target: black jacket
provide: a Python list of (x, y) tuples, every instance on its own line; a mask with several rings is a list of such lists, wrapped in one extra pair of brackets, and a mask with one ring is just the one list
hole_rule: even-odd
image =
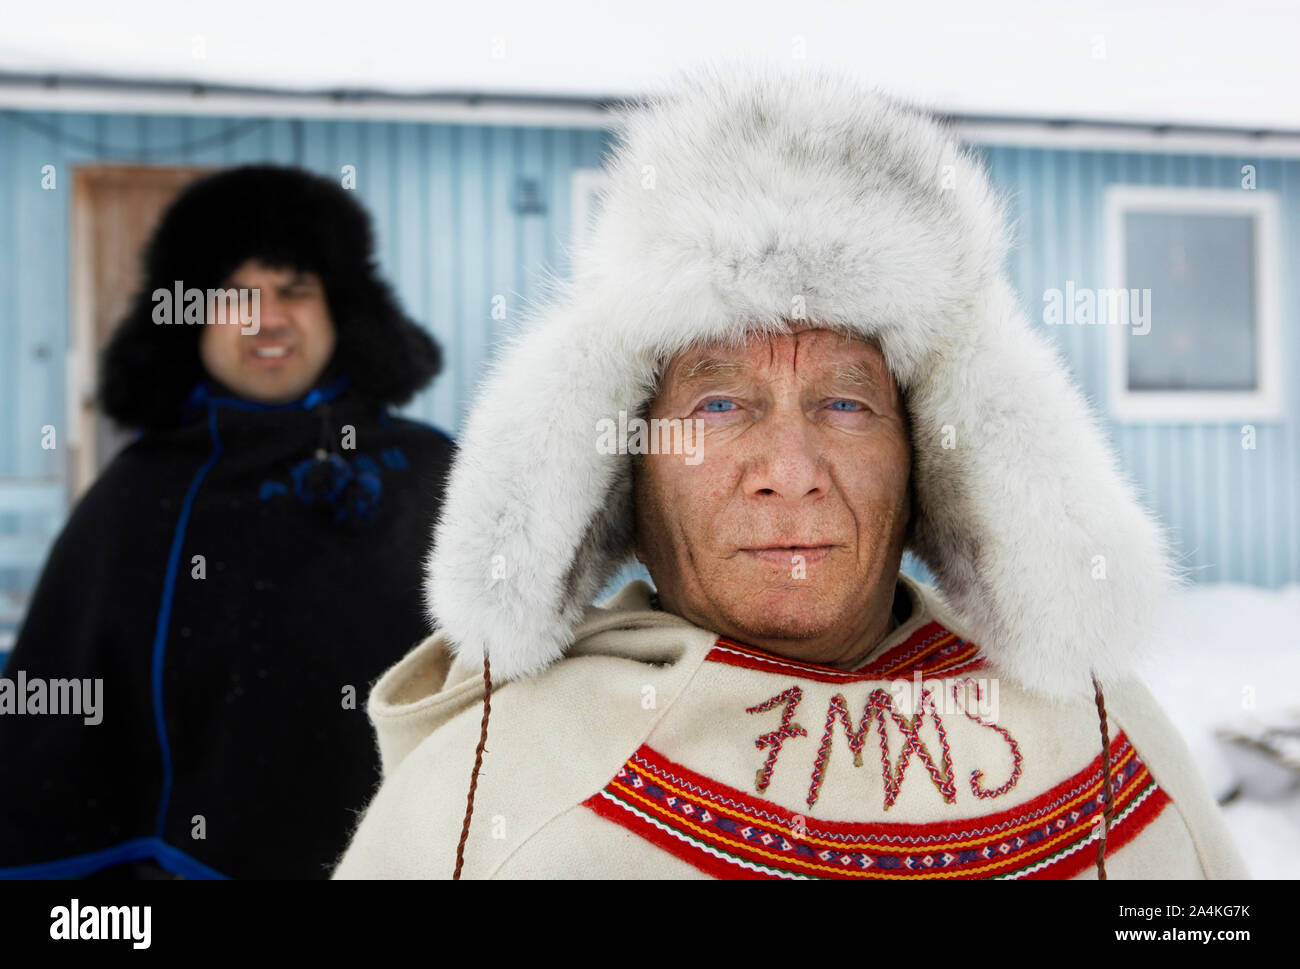
[[(370, 683), (429, 632), (423, 597), (423, 563), (454, 445), (442, 431), (390, 415), (387, 409), (335, 382), (290, 405), (266, 406), (219, 395), (202, 383), (191, 397), (185, 423), (145, 433), (119, 455), (80, 501), (50, 554), (4, 675), (7, 679), (102, 678), (102, 723), (88, 726), (81, 715), (0, 715), (0, 877), (76, 876), (144, 858), (185, 877), (326, 877), (379, 780), (377, 752), (364, 709)], [(347, 425), (354, 429), (355, 449), (342, 447)]]

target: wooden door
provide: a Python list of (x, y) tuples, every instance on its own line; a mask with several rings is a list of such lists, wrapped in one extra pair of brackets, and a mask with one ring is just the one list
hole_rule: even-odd
[(74, 502), (131, 435), (97, 412), (94, 399), (100, 353), (141, 283), (143, 249), (164, 210), (183, 187), (209, 169), (194, 167), (94, 164), (74, 168), (72, 211), (72, 316), (69, 331), (68, 374), (68, 419), (73, 438), (69, 445), (69, 489)]

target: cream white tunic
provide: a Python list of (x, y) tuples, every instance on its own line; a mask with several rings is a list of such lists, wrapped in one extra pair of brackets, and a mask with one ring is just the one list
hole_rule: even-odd
[[(1095, 878), (1103, 789), (1100, 728), (1095, 703), (1050, 704), (999, 675), (934, 590), (900, 574), (913, 606), (911, 615), (852, 672), (795, 662), (727, 640), (650, 606), (650, 586), (634, 581), (603, 606), (590, 608), (567, 655), (543, 673), (493, 689), (488, 736), (462, 878)], [(337, 878), (448, 878), (453, 871), (482, 713), (482, 668), (453, 659), (444, 638), (435, 633), (383, 676), (369, 704), (385, 775), (333, 876)], [(1182, 739), (1139, 680), (1105, 683), (1114, 810), (1105, 853), (1108, 878), (1247, 878), (1248, 872)]]

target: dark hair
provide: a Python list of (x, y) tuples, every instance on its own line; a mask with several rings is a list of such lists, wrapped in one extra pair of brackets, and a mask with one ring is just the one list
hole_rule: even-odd
[(233, 168), (202, 178), (188, 186), (166, 211), (143, 253), (144, 281), (105, 349), (101, 361), (99, 397), (103, 411), (122, 425), (151, 429), (180, 424), (186, 397), (198, 382), (207, 378), (197, 349), (201, 325), (161, 325), (153, 322), (155, 289), (220, 288), (233, 270), (250, 258), (270, 266), (314, 272), (321, 277), (337, 337), (335, 352), (322, 378), (347, 375), (352, 389), (378, 406), (404, 403), (441, 371), (441, 350), (431, 335), (403, 313), (392, 290), (378, 273), (370, 217), (350, 192), (331, 180), (296, 168), (262, 165)]

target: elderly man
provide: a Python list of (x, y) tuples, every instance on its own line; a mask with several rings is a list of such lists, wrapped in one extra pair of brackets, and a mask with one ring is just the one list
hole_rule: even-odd
[[(690, 73), (675, 92), (629, 114), (594, 237), (577, 255), (573, 282), (504, 357), (470, 419), (438, 525), (427, 590), (440, 629), (383, 677), (369, 701), (386, 775), (334, 877), (546, 877), (903, 878), (1242, 877), (1246, 870), (1182, 741), (1128, 666), (1143, 637), (1142, 621), (1171, 576), (1158, 530), (1131, 495), (1064, 370), (1025, 322), (1002, 272), (1002, 211), (981, 168), (929, 120), (841, 76), (746, 70)], [(634, 552), (651, 574), (597, 608), (589, 600)], [(898, 571), (909, 547), (936, 573), (937, 590)], [(596, 429), (633, 431), (611, 449)]]

